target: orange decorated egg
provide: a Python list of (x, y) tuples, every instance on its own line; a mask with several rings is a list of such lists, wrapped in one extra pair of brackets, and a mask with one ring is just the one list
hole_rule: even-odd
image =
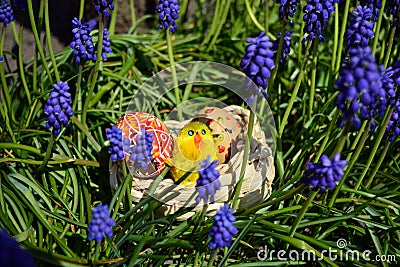
[[(143, 129), (150, 135), (152, 135), (152, 147), (150, 163), (146, 169), (140, 168), (135, 175), (144, 178), (153, 177), (159, 174), (164, 170), (165, 166), (164, 159), (171, 157), (171, 153), (173, 144), (173, 138), (167, 126), (158, 118), (154, 115), (142, 112), (134, 112), (125, 115), (118, 120), (116, 127), (120, 128), (124, 137), (135, 143), (137, 134), (141, 134)], [(125, 152), (125, 157), (128, 162), (129, 159), (129, 154)]]

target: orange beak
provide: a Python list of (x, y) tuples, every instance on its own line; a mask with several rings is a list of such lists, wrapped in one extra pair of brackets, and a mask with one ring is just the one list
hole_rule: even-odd
[(202, 140), (202, 138), (199, 133), (196, 133), (195, 137), (194, 138), (194, 142), (196, 147), (199, 147), (200, 143)]

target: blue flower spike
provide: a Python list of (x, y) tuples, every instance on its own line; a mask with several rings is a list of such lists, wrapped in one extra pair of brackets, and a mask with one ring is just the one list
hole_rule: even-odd
[(233, 234), (234, 235), (238, 233), (237, 227), (232, 224), (237, 220), (233, 214), (233, 209), (226, 204), (219, 209), (214, 217), (214, 222), (210, 231), (209, 236), (211, 237), (211, 241), (209, 243), (209, 248), (211, 249), (222, 248), (231, 246)]
[(0, 22), (3, 22), (5, 26), (6, 25), (13, 21), (14, 21), (14, 13), (10, 3), (8, 0), (0, 0)]
[(107, 18), (110, 17), (111, 12), (114, 10), (113, 0), (91, 0), (97, 13), (102, 13), (106, 19)]
[(27, 251), (21, 248), (18, 243), (14, 238), (8, 236), (7, 231), (4, 229), (0, 231), (0, 246), (1, 266), (9, 266), (28, 267), (32, 267), (36, 266), (34, 259), (31, 254)]
[(110, 128), (106, 129), (106, 133), (107, 137), (110, 142), (109, 153), (111, 153), (111, 157), (112, 161), (116, 161), (119, 159), (124, 159), (125, 157), (124, 151), (123, 148), (123, 144), (122, 129), (119, 128), (114, 125)]
[(123, 144), (123, 150), (129, 154), (129, 161), (134, 164), (132, 165), (137, 168), (147, 169), (149, 164), (151, 163), (152, 154), (153, 146), (153, 140), (154, 132), (149, 133), (143, 128), (141, 128), (141, 132), (136, 135), (136, 139), (135, 143), (124, 137)]
[(358, 130), (362, 124), (362, 120), (370, 119), (375, 114), (377, 102), (385, 104), (387, 101), (387, 95), (385, 90), (382, 85), (381, 74), (369, 47), (365, 48), (366, 49), (359, 47), (350, 49), (349, 52), (350, 58), (340, 70), (339, 76), (333, 88), (339, 92), (336, 102), (337, 107), (345, 114), (339, 121), (339, 127), (343, 126), (343, 122), (347, 121), (351, 122), (354, 128)]
[(173, 33), (175, 32), (177, 28), (176, 21), (179, 17), (180, 7), (177, 0), (160, 0), (159, 4), (156, 8), (156, 12), (160, 15), (158, 20), (159, 24), (158, 29), (163, 29), (168, 30), (168, 29)]
[(257, 86), (262, 88), (261, 92), (262, 92), (265, 98), (267, 98), (266, 89), (268, 85), (268, 80), (271, 76), (271, 71), (275, 66), (274, 61), (273, 42), (271, 42), (269, 38), (262, 30), (257, 37), (249, 38), (246, 39), (247, 43), (249, 43), (246, 48), (245, 54), (241, 60), (240, 65), (240, 69), (245, 73), (248, 78), (254, 82)]
[(72, 32), (73, 34), (73, 39), (70, 44), (70, 48), (73, 49), (73, 56), (74, 54), (76, 64), (84, 63), (87, 60), (95, 60), (95, 47), (92, 40), (90, 33), (92, 29), (92, 25), (88, 23), (84, 23), (84, 18), (79, 21), (76, 17), (72, 20), (73, 28)]
[(306, 165), (306, 169), (303, 181), (311, 186), (314, 191), (321, 189), (322, 192), (325, 192), (328, 188), (333, 189), (336, 187), (336, 182), (339, 182), (341, 180), (344, 173), (344, 168), (347, 164), (347, 160), (340, 160), (340, 155), (341, 154), (337, 153), (332, 160), (325, 154), (321, 156), (319, 163), (308, 162)]
[(104, 205), (100, 204), (93, 209), (93, 213), (92, 218), (89, 224), (88, 229), (89, 233), (88, 234), (88, 240), (97, 240), (95, 241), (100, 242), (104, 239), (104, 235), (105, 236), (109, 238), (113, 237), (112, 225), (113, 227), (115, 225), (115, 221), (110, 216), (109, 208), (108, 205)]
[(357, 6), (357, 9), (352, 12), (353, 16), (350, 18), (350, 22), (344, 37), (347, 43), (347, 51), (351, 49), (351, 48), (355, 48), (359, 47), (364, 48), (368, 47), (369, 41), (370, 39), (374, 38), (374, 30), (373, 32), (374, 24), (372, 21), (372, 11), (369, 7), (365, 6)]
[(303, 9), (304, 15), (303, 19), (306, 24), (304, 30), (307, 34), (303, 39), (303, 43), (307, 40), (312, 41), (317, 38), (321, 41), (325, 40), (324, 39), (323, 32), (325, 29), (331, 16), (335, 9), (334, 5), (335, 1), (333, 0), (308, 0), (306, 4)]
[(47, 119), (46, 128), (48, 129), (52, 128), (53, 133), (56, 135), (60, 134), (62, 124), (64, 127), (68, 127), (68, 123), (70, 118), (74, 115), (71, 105), (72, 105), (71, 95), (69, 92), (69, 87), (67, 82), (61, 81), (53, 85), (53, 90), (50, 95), (44, 107), (44, 112), (46, 115), (46, 121)]
[(210, 155), (204, 161), (200, 162), (200, 168), (198, 171), (199, 177), (196, 182), (196, 190), (198, 194), (195, 201), (199, 204), (202, 199), (205, 204), (211, 203), (215, 202), (214, 201), (215, 192), (221, 188), (221, 184), (219, 180), (220, 172), (216, 168), (218, 164), (217, 160), (210, 162)]

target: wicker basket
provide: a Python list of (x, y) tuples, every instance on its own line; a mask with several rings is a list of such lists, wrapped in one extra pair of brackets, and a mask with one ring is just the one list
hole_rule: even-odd
[[(271, 149), (266, 142), (264, 133), (261, 129), (257, 120), (253, 129), (253, 138), (251, 142), (249, 158), (247, 165), (244, 180), (241, 189), (238, 205), (239, 210), (248, 208), (262, 202), (268, 198), (271, 192), (271, 187), (275, 174), (274, 161)], [(226, 164), (220, 164), (218, 168), (221, 174), (220, 178), (221, 189), (216, 192), (214, 203), (208, 204), (207, 211), (209, 215), (213, 215), (231, 196), (234, 188), (238, 182), (243, 158), (245, 140), (250, 111), (234, 105), (223, 108), (242, 125), (242, 131), (233, 143), (236, 147), (232, 151), (239, 151), (232, 156)], [(166, 215), (175, 213), (179, 209), (183, 207), (190, 207), (193, 208), (180, 219), (185, 219), (191, 216), (197, 211), (203, 209), (203, 201), (198, 205), (195, 201), (196, 192), (195, 187), (187, 187), (175, 185), (173, 179), (163, 179), (157, 187), (152, 196), (164, 203), (158, 210), (162, 214)], [(131, 193), (133, 201), (137, 203), (143, 198), (148, 195), (148, 191), (157, 177), (147, 178), (133, 177)], [(115, 190), (122, 178), (118, 164), (110, 162), (110, 178), (111, 188)], [(178, 133), (188, 121), (181, 122), (170, 120), (164, 122), (168, 127)]]

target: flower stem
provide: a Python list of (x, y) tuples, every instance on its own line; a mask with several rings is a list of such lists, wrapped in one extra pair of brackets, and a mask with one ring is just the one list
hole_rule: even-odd
[(337, 53), (337, 59), (335, 72), (335, 78), (337, 77), (341, 64), (341, 58), (343, 47), (344, 37), (346, 29), (347, 20), (348, 16), (350, 3), (351, 2), (350, 0), (346, 0), (345, 9), (343, 13), (342, 23), (341, 30), (338, 43), (339, 45)]
[(54, 73), (56, 78), (56, 81), (60, 81), (60, 77), (57, 66), (57, 63), (55, 59), (54, 52), (52, 44), (50, 28), (49, 15), (49, 9), (48, 0), (45, 0), (45, 29), (47, 42), (50, 56), (53, 66)]
[(135, 13), (134, 0), (130, 0), (130, 10), (131, 18), (131, 22), (133, 26), (136, 26), (136, 17)]
[(387, 46), (387, 49), (384, 60), (384, 64), (383, 62), (385, 69), (387, 66), (391, 55), (391, 51), (394, 40), (396, 30), (396, 26), (393, 26), (390, 33), (389, 42)]
[[(284, 20), (282, 25), (281, 34), (278, 46), (278, 50), (277, 50), (275, 59), (274, 64), (275, 66), (272, 71), (271, 76), (268, 82), (268, 87), (266, 90), (267, 95), (268, 93), (273, 87), (280, 61), (282, 53), (283, 46), (284, 40), (286, 33), (286, 27), (287, 23), (286, 20)], [(264, 106), (262, 107), (260, 111), (262, 114)]]
[(333, 46), (331, 61), (331, 65), (329, 75), (329, 83), (330, 83), (332, 78), (334, 75), (336, 59), (338, 48), (339, 25), (339, 20), (338, 3), (335, 3), (335, 8), (336, 12), (334, 12), (335, 19), (334, 20), (335, 25), (334, 30), (334, 32), (333, 39), (334, 37)]
[[(361, 152), (364, 147), (365, 142), (369, 135), (369, 132), (370, 126), (368, 122), (368, 127), (362, 131), (362, 130), (359, 132), (363, 132), (360, 143), (358, 144), (357, 145), (357, 149), (354, 154), (353, 154), (344, 174), (338, 185), (333, 193), (329, 203), (328, 206), (330, 208), (332, 207), (335, 201), (340, 190), (344, 184), (346, 180), (347, 177), (351, 171)], [(350, 158), (345, 159), (348, 161), (349, 159)]]
[(176, 106), (177, 110), (178, 120), (181, 121), (183, 120), (182, 111), (180, 105), (181, 101), (180, 96), (180, 90), (178, 86), (178, 82), (176, 70), (174, 60), (173, 47), (172, 38), (172, 34), (169, 29), (166, 30), (167, 34), (167, 38), (168, 56), (170, 64), (172, 74), (174, 89), (175, 96), (176, 102)]
[[(0, 69), (1, 79), (3, 90), (1, 91), (3, 91), (6, 102), (6, 112), (10, 112), (10, 116), (11, 114), (11, 99), (8, 88), (7, 82), (5, 78), (4, 64), (4, 60), (3, 58), (3, 62), (0, 63)], [(6, 28), (4, 24), (3, 24), (2, 28), (2, 32), (0, 42), (0, 56), (3, 57), (3, 53), (5, 37)]]
[(390, 145), (390, 143), (388, 140), (385, 145), (384, 149), (381, 153), (377, 163), (376, 164), (371, 174), (368, 179), (366, 184), (366, 188), (369, 188), (373, 180), (381, 165), (386, 155)]
[[(30, 19), (31, 27), (34, 37), (36, 45), (37, 48), (39, 53), (44, 67), (51, 84), (53, 84), (53, 80), (51, 74), (51, 73), (47, 64), (45, 55), (44, 54), (43, 50), (40, 43), (40, 39), (38, 33), (34, 19), (33, 9), (32, 5), (32, 1), (27, 1), (28, 7), (29, 17)], [(41, 6), (43, 2), (43, 0), (41, 2)]]
[[(237, 210), (241, 189), (243, 182), (247, 166), (248, 156), (249, 158), (250, 146), (250, 142), (252, 139), (254, 122), (255, 120), (255, 114), (253, 110), (254, 109), (250, 109), (250, 115), (248, 125), (247, 133), (247, 137), (245, 141), (245, 146), (243, 156), (239, 179), (237, 184), (235, 188), (234, 198), (233, 199), (232, 206), (233, 210)], [(254, 104), (255, 106), (256, 100), (255, 99), (253, 106)]]
[(230, 10), (231, 10), (231, 4), (232, 0), (225, 0), (224, 2), (222, 16), (218, 16), (219, 20), (219, 22), (217, 25), (216, 33), (214, 35), (208, 47), (208, 49), (211, 49), (213, 47), (217, 40), (222, 28), (224, 25)]
[[(372, 54), (375, 55), (377, 44), (379, 39), (379, 35), (382, 21), (384, 11), (386, 0), (382, 0), (382, 7), (381, 7), (379, 16), (377, 24), (376, 23), (374, 31), (375, 35), (373, 42), (372, 50)], [(390, 49), (390, 46), (389, 47)]]
[(54, 142), (54, 138), (55, 138), (54, 134), (52, 132), (47, 148), (46, 153), (43, 160), (41, 165), (40, 165), (38, 169), (41, 170), (43, 170), (47, 164), (48, 162), (51, 157), (52, 150)]
[[(29, 105), (31, 104), (31, 97), (30, 90), (28, 87), (28, 85), (26, 79), (24, 66), (23, 61), (23, 46), (21, 45), (19, 46), (18, 47), (18, 65), (20, 76), (22, 83), (23, 88), (24, 88)], [(20, 27), (19, 36), (19, 42), (22, 43), (23, 37), (23, 26), (21, 23)]]
[(284, 116), (280, 124), (279, 129), (279, 136), (282, 137), (283, 132), (288, 119), (289, 115), (291, 111), (298, 92), (300, 87), (303, 76), (304, 71), (304, 67), (308, 57), (310, 46), (311, 48), (312, 41), (308, 41), (306, 49), (304, 58), (300, 68), (300, 72), (297, 78), (296, 83), (287, 107), (285, 111)]
[(308, 112), (308, 119), (311, 119), (313, 110), (316, 82), (317, 63), (318, 57), (318, 40), (317, 38), (314, 42), (313, 47), (313, 59), (311, 69), (311, 84), (309, 101)]
[(117, 16), (119, 4), (118, 5), (119, 1), (115, 1), (113, 2), (114, 6), (114, 9), (111, 13), (111, 18), (110, 23), (108, 28), (109, 34), (110, 35), (114, 35), (116, 22), (117, 20)]
[(208, 263), (207, 267), (209, 267), (213, 266), (213, 264), (216, 258), (218, 253), (218, 249), (215, 249), (211, 255)]
[(79, 21), (83, 18), (85, 7), (85, 0), (80, 0), (79, 13)]
[(307, 200), (303, 205), (302, 208), (299, 212), (291, 228), (289, 233), (289, 237), (293, 237), (297, 229), (300, 222), (304, 216), (304, 215), (312, 203), (312, 202), (316, 196), (319, 192), (319, 190), (315, 191), (311, 191), (311, 192)]
[(82, 112), (82, 122), (85, 126), (86, 125), (87, 113), (90, 101), (91, 100), (100, 70), (99, 69), (102, 57), (102, 44), (103, 40), (104, 22), (103, 15), (104, 14), (100, 13), (98, 34), (98, 42), (96, 59), (95, 66), (93, 72), (93, 74), (90, 80), (90, 87), (85, 100)]
[(337, 108), (334, 114), (334, 116), (332, 119), (327, 132), (325, 133), (325, 137), (322, 144), (319, 149), (317, 155), (315, 159), (315, 161), (318, 161), (324, 151), (328, 141), (329, 141), (330, 137), (330, 135), (332, 132), (333, 128), (336, 124), (339, 113), (339, 111)]
[(359, 190), (358, 189), (362, 182), (374, 158), (382, 139), (384, 135), (388, 124), (391, 118), (391, 116), (393, 112), (394, 107), (392, 106), (388, 111), (386, 114), (384, 121), (381, 127), (378, 135), (375, 141), (368, 159), (366, 165), (365, 167), (364, 165), (363, 171), (356, 183), (354, 187), (355, 190)]
[(101, 246), (101, 242), (97, 242), (96, 240), (96, 247), (94, 257), (93, 265), (96, 266), (97, 264), (97, 262), (99, 258)]

